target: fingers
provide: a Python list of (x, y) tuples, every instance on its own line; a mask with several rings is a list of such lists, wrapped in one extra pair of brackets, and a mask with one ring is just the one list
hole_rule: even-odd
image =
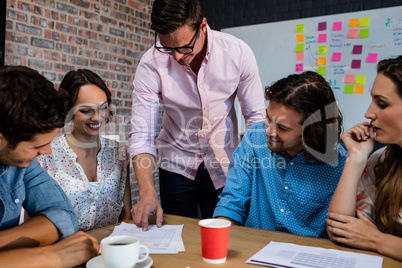
[(157, 208), (156, 217), (156, 224), (158, 228), (162, 227), (163, 219), (163, 210), (160, 206)]
[(142, 229), (143, 231), (147, 231), (148, 229), (148, 218), (150, 213), (146, 213), (143, 211), (140, 215), (142, 225)]

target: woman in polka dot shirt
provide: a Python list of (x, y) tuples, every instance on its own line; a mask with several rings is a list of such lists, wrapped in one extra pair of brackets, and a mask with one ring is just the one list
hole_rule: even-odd
[(113, 140), (100, 136), (101, 131), (103, 130), (111, 115), (110, 107), (111, 101), (111, 93), (101, 78), (96, 74), (88, 70), (81, 69), (76, 71), (70, 71), (64, 78), (60, 85), (60, 90), (66, 91), (71, 101), (71, 109), (67, 117), (67, 121), (72, 121), (73, 127), (72, 132), (57, 138), (51, 143), (52, 151), (50, 155), (39, 156), (39, 160), (42, 166), (62, 187), (73, 206), (78, 217), (80, 230), (88, 230), (114, 224), (120, 221), (126, 221), (131, 219), (130, 211), (131, 207), (128, 160), (126, 153), (126, 147), (122, 144)]
[[(376, 251), (382, 254), (402, 261), (402, 55), (397, 58), (380, 61), (377, 67), (377, 74), (371, 91), (372, 101), (365, 115), (371, 122), (365, 122), (355, 126), (343, 134), (342, 138), (348, 150), (348, 155), (340, 181), (330, 204), (327, 222), (328, 226), (327, 230), (332, 240), (359, 248)], [(368, 158), (374, 146), (375, 140), (390, 145), (375, 152)]]

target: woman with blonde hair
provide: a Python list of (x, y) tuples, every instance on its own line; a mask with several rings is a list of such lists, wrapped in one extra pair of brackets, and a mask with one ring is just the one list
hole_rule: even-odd
[[(371, 91), (372, 101), (365, 115), (371, 121), (356, 125), (341, 136), (348, 150), (348, 154), (342, 175), (329, 207), (327, 222), (327, 230), (331, 240), (362, 249), (371, 250), (396, 259), (402, 261), (402, 56), (397, 57), (399, 58), (383, 60), (378, 63), (377, 74)], [(387, 147), (377, 150), (369, 157), (376, 141), (388, 144)]]

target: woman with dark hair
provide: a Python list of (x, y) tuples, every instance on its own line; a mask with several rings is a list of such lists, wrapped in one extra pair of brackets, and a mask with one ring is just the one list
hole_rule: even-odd
[[(372, 101), (365, 115), (366, 118), (372, 120), (355, 126), (343, 134), (342, 138), (348, 150), (348, 155), (340, 181), (330, 204), (327, 222), (327, 228), (330, 238), (335, 241), (359, 248), (371, 250), (402, 261), (402, 111), (402, 56), (397, 57), (399, 58), (383, 60), (378, 63), (377, 74), (371, 91)], [(368, 158), (374, 146), (375, 140), (389, 145), (385, 148), (379, 149)]]
[(131, 193), (130, 189), (128, 159), (125, 146), (119, 142), (99, 136), (112, 114), (110, 110), (111, 100), (111, 93), (101, 78), (96, 74), (88, 70), (81, 69), (67, 73), (60, 85), (60, 90), (66, 91), (70, 97), (71, 107), (67, 120), (73, 122), (73, 128), (72, 132), (57, 138), (51, 143), (52, 154), (38, 157), (41, 165), (62, 187), (73, 206), (78, 217), (80, 230), (88, 230), (114, 224), (120, 221), (131, 219), (130, 211), (131, 207)]

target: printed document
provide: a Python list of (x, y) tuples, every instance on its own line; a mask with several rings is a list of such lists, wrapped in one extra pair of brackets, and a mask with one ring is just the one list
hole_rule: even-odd
[(282, 267), (293, 268), (337, 268), (341, 267), (346, 268), (382, 268), (383, 258), (376, 256), (339, 250), (304, 246), (288, 243), (281, 243), (272, 241), (266, 246), (246, 261), (246, 263), (256, 264), (258, 265), (284, 268)]
[(140, 244), (147, 246), (150, 254), (176, 254), (179, 252), (185, 251), (184, 244), (182, 239), (182, 235), (183, 225), (162, 225), (161, 229), (154, 225), (149, 225), (146, 232), (142, 231), (142, 227), (139, 227), (134, 224), (130, 224), (122, 222), (119, 226), (116, 226), (110, 236), (121, 235), (129, 235), (136, 236), (140, 240)]

